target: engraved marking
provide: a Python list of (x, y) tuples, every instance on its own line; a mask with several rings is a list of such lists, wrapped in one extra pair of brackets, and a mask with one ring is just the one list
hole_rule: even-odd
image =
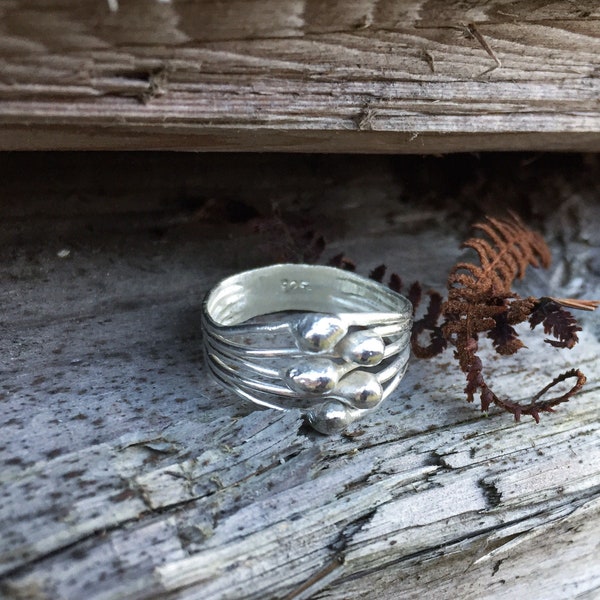
[(284, 292), (297, 291), (311, 291), (311, 287), (309, 281), (297, 280), (281, 279), (281, 287)]

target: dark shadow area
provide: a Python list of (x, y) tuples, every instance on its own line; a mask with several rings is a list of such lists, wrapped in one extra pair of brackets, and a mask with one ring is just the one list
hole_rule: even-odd
[[(445, 227), (462, 233), (483, 214), (500, 214), (512, 209), (527, 221), (536, 223), (578, 194), (586, 196), (588, 204), (600, 203), (600, 154), (543, 154), (521, 153), (461, 154), (442, 156), (366, 156), (342, 155), (141, 153), (0, 153), (0, 173), (4, 192), (0, 206), (0, 239), (3, 246), (32, 246), (32, 241), (85, 245), (87, 239), (99, 236), (123, 242), (131, 235), (141, 234), (150, 243), (167, 240), (192, 241), (224, 236), (233, 238), (258, 232), (269, 246), (279, 245), (268, 259), (308, 260), (301, 254), (296, 257), (281, 223), (290, 224), (301, 244), (311, 243), (310, 236), (318, 232), (329, 241), (347, 236), (349, 222), (360, 228), (362, 219), (369, 217), (360, 199), (368, 198), (374, 212), (383, 211), (395, 231), (410, 233), (430, 226), (431, 214), (443, 212)], [(418, 221), (404, 216), (407, 211), (421, 215)]]

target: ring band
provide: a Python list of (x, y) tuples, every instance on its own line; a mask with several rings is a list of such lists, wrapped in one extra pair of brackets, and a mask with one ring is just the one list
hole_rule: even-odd
[(207, 363), (214, 378), (241, 397), (258, 405), (282, 410), (301, 409), (312, 426), (323, 434), (341, 431), (349, 424), (372, 411), (395, 390), (405, 372), (410, 352), (410, 338), (412, 322), (412, 305), (406, 298), (381, 284), (353, 273), (332, 267), (300, 264), (280, 264), (247, 271), (224, 279), (209, 292), (203, 304), (203, 341)]

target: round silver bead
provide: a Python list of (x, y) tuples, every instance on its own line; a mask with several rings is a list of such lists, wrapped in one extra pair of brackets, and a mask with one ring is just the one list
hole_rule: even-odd
[(304, 316), (297, 324), (294, 332), (297, 343), (300, 349), (312, 352), (324, 352), (332, 349), (347, 333), (347, 327), (340, 319), (332, 315), (316, 313), (312, 313)]
[(339, 380), (339, 376), (337, 365), (329, 359), (313, 357), (298, 360), (295, 365), (286, 370), (283, 378), (289, 388), (300, 393), (313, 395), (326, 394), (335, 388)]
[(374, 366), (379, 364), (384, 358), (385, 344), (384, 340), (377, 334), (364, 330), (360, 330), (349, 334), (338, 344), (338, 350), (344, 359), (350, 362), (366, 366)]
[(341, 379), (335, 390), (334, 394), (343, 398), (349, 402), (355, 407), (361, 409), (368, 409), (373, 408), (381, 402), (383, 395), (383, 388), (376, 376), (371, 373), (357, 370), (352, 372)]
[(315, 409), (307, 412), (307, 420), (312, 427), (321, 433), (326, 434), (331, 434), (344, 430), (353, 420), (353, 416), (351, 410), (340, 401), (331, 400), (324, 403)]

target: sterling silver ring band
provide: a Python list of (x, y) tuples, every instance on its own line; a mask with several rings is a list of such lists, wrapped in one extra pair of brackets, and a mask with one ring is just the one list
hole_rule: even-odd
[(224, 279), (209, 292), (203, 304), (203, 342), (208, 366), (216, 380), (243, 398), (261, 406), (284, 410), (300, 408), (313, 428), (323, 433), (341, 431), (349, 424), (372, 411), (395, 390), (405, 372), (410, 352), (410, 338), (412, 322), (412, 306), (405, 297), (374, 281), (333, 267), (297, 264), (280, 264), (247, 271)]

